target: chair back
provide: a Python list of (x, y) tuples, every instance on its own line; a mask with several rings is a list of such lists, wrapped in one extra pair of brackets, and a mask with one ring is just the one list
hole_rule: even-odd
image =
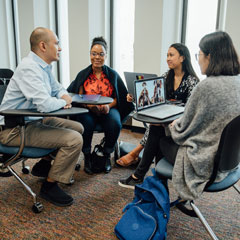
[(14, 72), (10, 69), (0, 69), (0, 105), (1, 103), (8, 85), (9, 81), (13, 75)]
[(7, 88), (7, 85), (0, 85), (0, 105), (1, 105), (3, 98)]
[(10, 82), (9, 81), (13, 75), (14, 72), (10, 69), (0, 69), (0, 85), (6, 85)]
[(240, 162), (240, 116), (239, 116), (230, 121), (224, 129), (221, 135), (220, 144), (219, 142), (218, 150), (215, 157), (214, 163), (214, 167), (212, 175), (208, 184), (206, 185), (211, 185), (214, 181), (217, 175), (218, 171), (225, 172), (223, 171), (228, 171), (232, 170), (238, 166)]

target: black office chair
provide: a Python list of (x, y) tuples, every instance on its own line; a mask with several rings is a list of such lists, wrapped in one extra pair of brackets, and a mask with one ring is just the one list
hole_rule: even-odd
[[(22, 161), (22, 171), (25, 175), (29, 173), (29, 168), (25, 164), (25, 160), (29, 158), (41, 158), (48, 155), (56, 149), (48, 149), (28, 147), (24, 147), (24, 126), (25, 124), (23, 118), (20, 118), (18, 123), (21, 127), (21, 143), (19, 147), (11, 147), (4, 145), (0, 143), (0, 177), (7, 177), (14, 176), (24, 187), (28, 192), (32, 195), (34, 203), (32, 207), (33, 212), (38, 213), (42, 211), (43, 207), (41, 203), (37, 201), (37, 197), (35, 193), (31, 189), (21, 178), (12, 167), (15, 164), (20, 161)], [(13, 74), (12, 70), (6, 69), (0, 69), (0, 78), (4, 78), (8, 81), (3, 82), (4, 84), (0, 86), (0, 105), (4, 95), (7, 88), (7, 84)], [(10, 116), (5, 116), (5, 122), (13, 120)], [(18, 121), (17, 120), (15, 115), (14, 121)], [(7, 73), (6, 75), (3, 73)]]
[(2, 101), (2, 99), (6, 90), (6, 86), (9, 82), (11, 78), (12, 77), (14, 72), (10, 69), (0, 69), (0, 104)]
[[(224, 129), (222, 133), (217, 153), (215, 157), (214, 163), (214, 167), (212, 175), (204, 190), (204, 191), (209, 192), (219, 192), (227, 189), (233, 186), (240, 195), (240, 190), (236, 184), (240, 178), (240, 116), (238, 116), (229, 123)], [(193, 201), (185, 201), (176, 205), (181, 211), (188, 215), (192, 217), (198, 217), (210, 235), (214, 240), (218, 239), (202, 214)], [(172, 179), (173, 165), (168, 162), (164, 157), (158, 163), (155, 168), (156, 172), (160, 178)], [(221, 182), (215, 182), (218, 171), (222, 172), (231, 171)], [(191, 209), (187, 208), (186, 206), (187, 202), (190, 205)]]
[(13, 75), (14, 72), (10, 69), (9, 69), (3, 68), (5, 69), (0, 69), (0, 85), (6, 85), (10, 82), (9, 81)]

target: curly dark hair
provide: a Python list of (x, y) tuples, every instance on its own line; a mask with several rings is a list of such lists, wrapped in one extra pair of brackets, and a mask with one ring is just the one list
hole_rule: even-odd
[(99, 44), (103, 46), (106, 52), (107, 52), (107, 43), (105, 39), (101, 36), (100, 37), (96, 37), (92, 40), (91, 49), (92, 49), (94, 45)]

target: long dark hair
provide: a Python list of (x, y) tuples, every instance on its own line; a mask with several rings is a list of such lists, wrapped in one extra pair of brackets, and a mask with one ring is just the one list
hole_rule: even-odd
[(221, 31), (217, 31), (206, 35), (201, 39), (199, 44), (200, 50), (205, 54), (203, 55), (208, 56), (210, 53), (210, 59), (208, 67), (206, 71), (206, 75), (208, 76), (231, 75), (229, 76), (238, 75), (240, 72), (240, 65), (237, 53), (235, 49), (230, 36), (225, 32)]
[[(185, 74), (185, 76), (191, 75), (198, 79), (198, 78), (192, 66), (191, 61), (191, 57), (188, 49), (184, 44), (178, 43), (173, 43), (169, 48), (173, 47), (174, 48), (177, 50), (180, 55), (184, 57), (184, 59), (182, 63), (182, 70)], [(174, 89), (174, 70), (172, 69), (171, 68), (168, 72), (166, 79), (166, 89), (167, 97)]]

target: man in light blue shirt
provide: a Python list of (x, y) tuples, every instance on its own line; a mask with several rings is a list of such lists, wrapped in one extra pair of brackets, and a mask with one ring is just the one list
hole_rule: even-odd
[[(51, 63), (59, 60), (59, 55), (61, 50), (58, 39), (54, 32), (46, 28), (38, 27), (32, 33), (30, 39), (31, 50), (28, 56), (24, 58), (17, 68), (7, 88), (0, 110), (11, 109), (36, 109), (41, 112), (49, 112), (64, 108), (71, 108), (72, 99), (67, 92), (54, 78), (51, 71), (52, 68)], [(48, 117), (40, 119), (30, 117), (27, 119), (28, 122), (25, 128), (25, 146), (45, 148), (54, 148), (58, 149), (55, 159), (51, 165), (51, 161), (42, 160), (33, 167), (32, 174), (35, 166), (35, 168), (39, 167), (43, 169), (46, 176), (46, 180), (43, 184), (40, 191), (40, 195), (47, 200), (58, 206), (67, 206), (73, 204), (73, 198), (62, 190), (56, 182), (61, 182), (66, 184), (70, 183), (77, 162), (81, 151), (83, 142), (82, 138), (83, 128), (81, 124), (77, 122), (60, 118)], [(0, 142), (9, 146), (19, 146), (20, 142), (19, 130), (19, 126), (12, 128), (8, 128), (4, 126), (4, 117), (0, 116), (0, 123), (3, 127), (0, 136)]]

